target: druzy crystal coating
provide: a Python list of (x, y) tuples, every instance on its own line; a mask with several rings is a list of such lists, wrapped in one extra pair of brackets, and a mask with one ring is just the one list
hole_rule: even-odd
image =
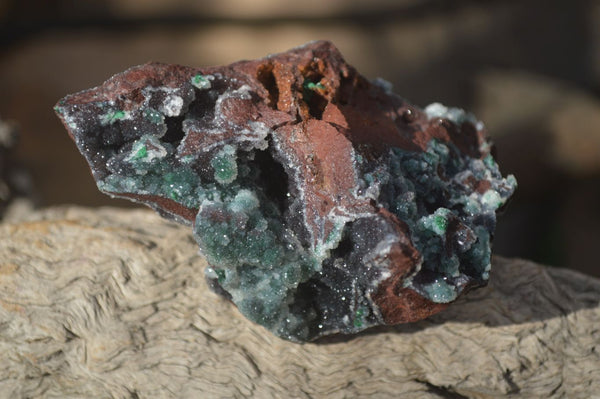
[(391, 92), (391, 85), (380, 79), (370, 82), (345, 62), (332, 43), (320, 41), (253, 61), (243, 61), (223, 67), (194, 68), (153, 63), (134, 67), (111, 78), (101, 86), (65, 97), (54, 108), (90, 166), (100, 191), (146, 204), (165, 216), (190, 226), (207, 262), (206, 276), (212, 287), (232, 301), (246, 317), (289, 340), (308, 341), (332, 333), (352, 334), (375, 325), (417, 321), (441, 310), (468, 289), (484, 285), (489, 278), (491, 241), (496, 221), (496, 210), (505, 204), (517, 185), (513, 176), (501, 177), (482, 123), (466, 112), (434, 103), (422, 110)]

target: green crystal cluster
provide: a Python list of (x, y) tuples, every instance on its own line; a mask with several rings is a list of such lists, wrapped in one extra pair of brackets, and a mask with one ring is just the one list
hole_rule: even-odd
[(290, 313), (289, 308), (293, 302), (295, 290), (299, 283), (305, 281), (319, 269), (320, 265), (312, 255), (295, 242), (293, 233), (285, 229), (281, 222), (281, 216), (270, 201), (248, 189), (242, 188), (233, 196), (217, 201), (203, 203), (194, 228), (196, 238), (210, 266), (207, 270), (208, 277), (218, 279), (218, 284), (228, 292), (238, 307), (248, 318), (273, 330), (279, 335), (292, 339), (306, 339), (309, 334), (304, 320)]
[[(389, 209), (409, 226), (413, 243), (422, 255), (422, 263), (414, 278), (407, 279), (404, 285), (417, 291), (434, 302), (450, 302), (454, 300), (468, 281), (474, 279), (482, 283), (488, 280), (491, 257), (490, 231), (494, 231), (496, 210), (503, 206), (516, 187), (516, 181), (512, 175), (503, 179), (491, 154), (483, 160), (464, 155), (452, 144), (431, 140), (426, 152), (410, 152), (396, 148), (392, 149), (389, 164), (389, 176), (382, 189), (382, 202), (389, 202)], [(488, 181), (492, 184), (481, 194), (469, 184), (474, 181)], [(453, 228), (453, 234), (448, 234), (448, 228)]]
[(132, 143), (130, 150), (121, 154), (122, 163), (114, 166), (109, 162), (109, 168), (116, 173), (109, 174), (106, 178), (98, 180), (97, 184), (100, 190), (111, 193), (132, 193), (144, 195), (158, 195), (175, 201), (188, 208), (197, 208), (204, 198), (213, 198), (219, 195), (219, 191), (215, 185), (202, 185), (198, 174), (188, 165), (182, 162), (175, 168), (170, 160), (174, 157), (175, 149), (171, 144), (162, 142), (154, 136), (146, 135)]

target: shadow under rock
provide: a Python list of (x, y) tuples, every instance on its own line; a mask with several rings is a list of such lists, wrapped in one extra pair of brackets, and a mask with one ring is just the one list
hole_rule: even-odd
[(349, 341), (362, 336), (384, 333), (412, 333), (449, 322), (460, 323), (476, 323), (491, 327), (526, 323), (564, 317), (579, 310), (600, 307), (600, 280), (583, 274), (565, 269), (543, 266), (526, 260), (497, 257), (492, 259), (492, 271), (488, 286), (474, 290), (462, 296), (445, 310), (425, 320), (414, 323), (375, 327), (354, 335), (334, 335), (321, 338), (313, 342), (320, 344), (331, 344)]

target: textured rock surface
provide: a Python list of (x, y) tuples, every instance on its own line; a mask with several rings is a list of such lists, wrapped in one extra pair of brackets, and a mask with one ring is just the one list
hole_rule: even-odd
[(512, 176), (502, 179), (485, 138), (483, 124), (461, 110), (433, 104), (422, 111), (390, 92), (389, 84), (380, 80), (370, 83), (345, 62), (329, 42), (315, 42), (281, 54), (254, 61), (244, 61), (225, 67), (193, 68), (153, 63), (133, 68), (112, 78), (100, 87), (65, 97), (55, 109), (89, 163), (101, 191), (145, 203), (164, 215), (193, 226), (195, 237), (208, 261), (207, 276), (215, 289), (229, 297), (248, 318), (291, 340), (307, 340), (335, 332), (354, 333), (371, 326), (419, 320), (441, 310), (468, 288), (485, 284), (489, 276), (491, 236), (495, 226), (495, 212), (511, 195), (516, 184)]
[(94, 210), (67, 208), (27, 214), (28, 219), (0, 226), (0, 398), (56, 397), (61, 398), (186, 398), (298, 397), (303, 398), (501, 398), (593, 398), (600, 390), (600, 280), (571, 271), (545, 267), (525, 261), (494, 258), (490, 285), (460, 298), (445, 311), (422, 322), (378, 329), (376, 334), (361, 334), (351, 339), (299, 345), (280, 340), (242, 317), (237, 310), (209, 291), (201, 273), (205, 264), (188, 229), (166, 221), (148, 211)]

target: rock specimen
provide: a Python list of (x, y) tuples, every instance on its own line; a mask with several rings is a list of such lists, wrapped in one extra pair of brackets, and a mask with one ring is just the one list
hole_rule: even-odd
[(490, 151), (482, 123), (462, 110), (433, 104), (421, 110), (391, 92), (390, 84), (380, 79), (371, 83), (345, 62), (336, 48), (329, 42), (315, 42), (256, 61), (243, 61), (224, 67), (194, 68), (153, 63), (134, 67), (108, 80), (102, 86), (65, 97), (54, 108), (88, 162), (101, 191), (147, 204), (165, 216), (193, 226), (194, 236), (210, 265), (205, 272), (212, 287), (235, 303), (244, 315), (287, 340), (306, 341), (331, 333), (354, 333), (375, 325), (417, 321), (441, 310), (467, 289), (485, 284), (489, 276), (491, 236), (495, 227), (495, 211), (505, 203), (517, 186), (514, 177), (502, 178)]

